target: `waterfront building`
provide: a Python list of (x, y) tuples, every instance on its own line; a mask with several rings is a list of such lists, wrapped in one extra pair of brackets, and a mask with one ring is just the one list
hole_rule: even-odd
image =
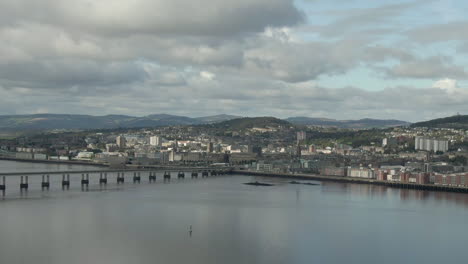
[(369, 168), (364, 168), (360, 167), (362, 168), (349, 168), (348, 171), (348, 175), (349, 177), (362, 178), (366, 178), (371, 179), (376, 178), (375, 171)]
[(468, 173), (464, 173), (441, 174), (435, 174), (434, 177), (434, 184), (437, 185), (454, 186), (463, 187), (467, 187), (468, 185)]
[(76, 158), (82, 160), (90, 160), (94, 158), (94, 153), (92, 152), (79, 152)]

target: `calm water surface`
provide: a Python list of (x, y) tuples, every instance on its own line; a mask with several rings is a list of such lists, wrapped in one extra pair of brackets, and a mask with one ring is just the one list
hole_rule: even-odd
[[(8, 178), (8, 194), (0, 203), (0, 263), (70, 264), (97, 263), (121, 264), (136, 263), (269, 263), (464, 263), (468, 254), (466, 250), (468, 214), (468, 198), (467, 194), (438, 193), (392, 189), (379, 186), (327, 183), (318, 186), (292, 185), (283, 180), (237, 176), (222, 176), (194, 179), (174, 180), (164, 184), (159, 173), (156, 184), (148, 184), (146, 174), (141, 185), (130, 183), (130, 174), (126, 184), (118, 186), (113, 181), (104, 189), (96, 185), (97, 175), (91, 175), (92, 185), (87, 192), (79, 188), (79, 175), (73, 179), (71, 190), (65, 191), (60, 190), (60, 176), (52, 176), (52, 190), (41, 193), (38, 178), (30, 177), (31, 189), (28, 193), (19, 194), (18, 178)], [(79, 166), (49, 165), (0, 161), (0, 171), (56, 170), (83, 169)], [(241, 184), (254, 180), (275, 183), (274, 187), (256, 187)], [(193, 231), (190, 237), (190, 225)]]

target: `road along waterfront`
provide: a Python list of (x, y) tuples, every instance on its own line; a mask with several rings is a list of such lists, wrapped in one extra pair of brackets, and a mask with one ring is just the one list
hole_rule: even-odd
[(462, 193), (468, 193), (468, 188), (464, 187), (452, 186), (448, 186), (429, 184), (403, 183), (399, 182), (383, 181), (372, 179), (345, 177), (330, 176), (313, 174), (293, 174), (283, 173), (269, 172), (265, 172), (242, 170), (234, 170), (230, 173), (242, 175), (259, 176), (280, 178), (299, 179), (311, 180), (326, 181), (339, 182), (361, 184), (368, 184), (379, 185), (396, 188), (409, 189), (421, 190), (434, 191), (453, 192)]

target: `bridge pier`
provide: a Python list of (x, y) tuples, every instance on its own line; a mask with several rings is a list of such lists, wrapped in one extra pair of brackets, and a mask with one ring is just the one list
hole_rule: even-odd
[(27, 191), (29, 186), (28, 181), (28, 176), (21, 176), (20, 181), (20, 191), (22, 192), (23, 190)]
[(85, 174), (82, 174), (82, 178), (81, 183), (82, 187), (86, 185), (87, 188), (89, 184), (89, 174), (86, 174), (86, 177)]
[(125, 180), (124, 177), (124, 173), (122, 172), (123, 173), (118, 173), (117, 176), (117, 182), (118, 184), (122, 183), (123, 184)]
[(156, 180), (156, 172), (149, 172), (149, 180), (150, 184), (151, 182), (155, 182)]
[(43, 190), (45, 189), (49, 190), (50, 186), (50, 177), (48, 174), (47, 176), (43, 175), (42, 176), (41, 189)]
[(183, 172), (179, 172), (178, 175), (179, 180), (181, 178), (185, 178), (185, 173)]
[(100, 173), (100, 177), (99, 182), (100, 185), (104, 184), (105, 186), (107, 183), (107, 173)]
[(171, 175), (169, 171), (168, 173), (167, 170), (164, 174), (164, 180), (170, 180), (171, 179)]
[(138, 172), (134, 172), (133, 181), (133, 183), (137, 183), (136, 182), (140, 183), (141, 181), (140, 172), (136, 173)]
[(2, 178), (2, 184), (0, 184), (0, 191), (2, 191), (2, 196), (5, 196), (6, 186), (6, 178), (4, 175)]
[(67, 189), (69, 189), (70, 185), (70, 176), (68, 173), (67, 175), (63, 174), (62, 177), (62, 188), (64, 191), (65, 187)]

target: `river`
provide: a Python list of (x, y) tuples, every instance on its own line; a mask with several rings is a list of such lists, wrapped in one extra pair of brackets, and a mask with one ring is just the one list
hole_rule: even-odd
[[(8, 193), (0, 203), (0, 263), (69, 264), (190, 263), (195, 264), (296, 263), (462, 263), (466, 258), (466, 247), (468, 211), (468, 195), (464, 194), (393, 189), (380, 186), (323, 182), (316, 186), (289, 184), (287, 180), (233, 175), (193, 179), (188, 178), (164, 183), (159, 173), (157, 183), (149, 184), (146, 174), (141, 184), (126, 183), (120, 186), (113, 182), (102, 188), (95, 184), (97, 177), (93, 175), (89, 191), (82, 191), (75, 177), (69, 191), (61, 191), (60, 176), (52, 176), (51, 191), (40, 192), (38, 177), (30, 176), (31, 190), (20, 195), (18, 178), (8, 178)], [(64, 170), (83, 169), (83, 166), (0, 161), (0, 171)], [(272, 183), (271, 187), (250, 186), (242, 184), (255, 180)]]

